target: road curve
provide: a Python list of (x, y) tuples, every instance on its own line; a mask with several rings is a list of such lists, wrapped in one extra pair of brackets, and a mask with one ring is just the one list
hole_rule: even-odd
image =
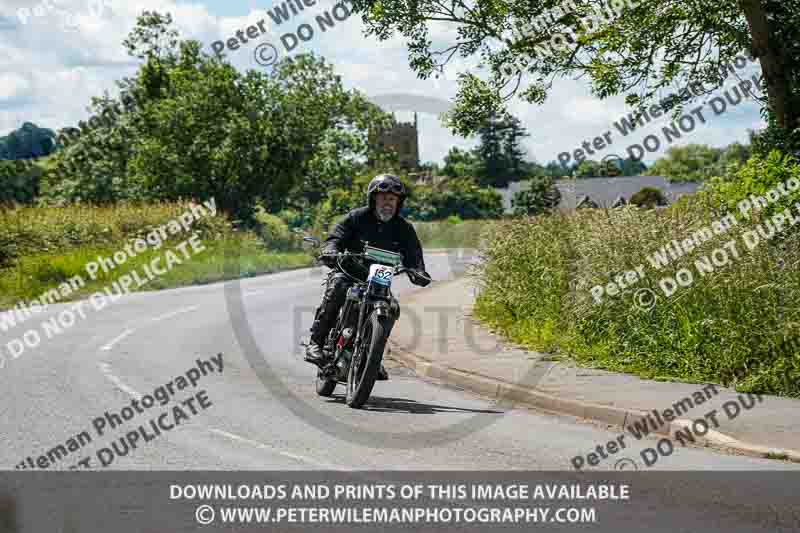
[[(351, 410), (343, 404), (343, 386), (329, 400), (315, 396), (312, 367), (302, 361), (297, 343), (307, 332), (322, 291), (322, 268), (292, 271), (230, 283), (129, 295), (99, 312), (92, 312), (56, 337), (7, 360), (0, 372), (4, 400), (0, 405), (0, 432), (6, 441), (0, 449), (0, 466), (11, 470), (28, 456), (34, 458), (85, 430), (93, 430), (93, 421), (107, 412), (119, 414), (124, 406), (196, 367), (198, 358), (207, 361), (221, 352), (224, 368), (201, 377), (196, 387), (173, 391), (180, 400), (204, 389), (211, 404), (171, 430), (117, 458), (107, 468), (132, 469), (393, 469), (397, 468), (490, 470), (519, 469), (569, 470), (569, 459), (615, 437), (615, 433), (570, 419), (501, 407), (445, 384), (420, 380), (401, 367), (390, 367), (391, 381), (377, 383), (371, 400), (363, 410)], [(790, 465), (771, 461), (723, 455), (696, 449), (685, 449), (652, 467), (658, 469), (792, 469)], [(235, 329), (250, 331), (279, 388), (263, 384), (252, 364), (253, 355), (240, 348)], [(492, 418), (485, 428), (446, 442), (427, 442), (419, 436), (454, 426), (475, 417)], [(462, 274), (464, 263), (455, 255), (434, 254), (428, 256), (429, 270), (437, 281)], [(357, 437), (340, 439), (325, 428), (343, 423), (375, 436), (368, 447)], [(67, 307), (62, 304), (0, 337), (2, 344)], [(107, 421), (105, 439), (98, 437), (85, 449), (94, 449), (118, 438), (121, 430), (112, 430)], [(228, 287), (240, 296), (245, 324), (236, 321)], [(165, 408), (156, 405), (127, 424), (134, 428)], [(76, 451), (48, 468), (67, 468), (81, 459)], [(402, 279), (395, 282), (397, 295), (420, 289)]]
[[(312, 367), (302, 361), (297, 342), (306, 334), (322, 292), (322, 268), (291, 271), (229, 283), (129, 295), (99, 312), (90, 313), (61, 334), (14, 359), (9, 357), (0, 371), (0, 386), (4, 393), (0, 408), (0, 467), (10, 470), (29, 467), (42, 455), (86, 431), (93, 441), (46, 466), (50, 469), (66, 469), (91, 455), (93, 467), (101, 469), (94, 451), (105, 446), (114, 451), (113, 443), (140, 424), (149, 427), (149, 442), (139, 439), (137, 447), (108, 458), (107, 470), (522, 470), (548, 471), (571, 470), (570, 459), (616, 437), (620, 430), (602, 428), (566, 417), (504, 407), (445, 384), (419, 379), (400, 366), (390, 366), (391, 381), (378, 383), (365, 409), (353, 411), (344, 405), (341, 385), (329, 400), (315, 396)], [(650, 470), (779, 471), (800, 471), (797, 465), (686, 448), (661, 461)], [(169, 414), (171, 428), (154, 437), (156, 428), (145, 423), (174, 405), (154, 405), (117, 429), (107, 426), (117, 413), (169, 382), (175, 400), (195, 397), (191, 408), (185, 403), (183, 421)], [(464, 262), (459, 256), (440, 253), (426, 256), (433, 279), (444, 280), (463, 274)], [(67, 307), (57, 306), (0, 337), (2, 344)], [(430, 435), (448, 435), (448, 428), (469, 427), (470, 421), (490, 417), (490, 423), (475, 424), (475, 431), (453, 432), (451, 439), (426, 439)], [(251, 347), (242, 348), (241, 332), (247, 330), (257, 346), (258, 362)], [(418, 290), (404, 278), (395, 282), (396, 295)], [(712, 505), (700, 494), (685, 497), (688, 504), (702, 508)], [(196, 385), (180, 389), (179, 377), (195, 377)], [(656, 445), (654, 440), (640, 442), (630, 455), (637, 459), (639, 448)], [(106, 419), (103, 437), (96, 434), (97, 417)], [(352, 428), (346, 437), (328, 428), (340, 425)], [(600, 469), (624, 468), (610, 460)], [(644, 506), (628, 512), (647, 514)]]

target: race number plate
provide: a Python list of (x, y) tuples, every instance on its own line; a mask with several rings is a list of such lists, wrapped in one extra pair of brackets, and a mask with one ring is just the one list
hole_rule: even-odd
[(393, 275), (393, 271), (391, 267), (377, 264), (374, 264), (370, 266), (368, 281), (386, 286), (390, 286)]

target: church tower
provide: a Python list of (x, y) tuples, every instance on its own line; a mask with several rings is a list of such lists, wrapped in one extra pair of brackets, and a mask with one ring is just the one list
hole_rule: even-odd
[(394, 124), (392, 128), (388, 130), (378, 131), (375, 137), (375, 141), (378, 147), (385, 149), (390, 149), (396, 152), (398, 156), (401, 168), (411, 171), (419, 170), (419, 144), (418, 117), (415, 111), (413, 123), (397, 122), (394, 112), (392, 114)]

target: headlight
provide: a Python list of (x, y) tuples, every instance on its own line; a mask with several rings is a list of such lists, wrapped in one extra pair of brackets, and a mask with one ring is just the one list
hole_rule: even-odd
[(368, 287), (368, 294), (373, 297), (380, 298), (389, 298), (389, 287), (387, 286), (376, 283), (370, 283)]

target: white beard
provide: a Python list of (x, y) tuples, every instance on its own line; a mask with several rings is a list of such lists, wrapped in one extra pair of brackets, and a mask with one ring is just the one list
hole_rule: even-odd
[(376, 208), (376, 214), (379, 219), (383, 222), (387, 222), (393, 218), (394, 214), (393, 210), (388, 209), (384, 211), (380, 210)]

